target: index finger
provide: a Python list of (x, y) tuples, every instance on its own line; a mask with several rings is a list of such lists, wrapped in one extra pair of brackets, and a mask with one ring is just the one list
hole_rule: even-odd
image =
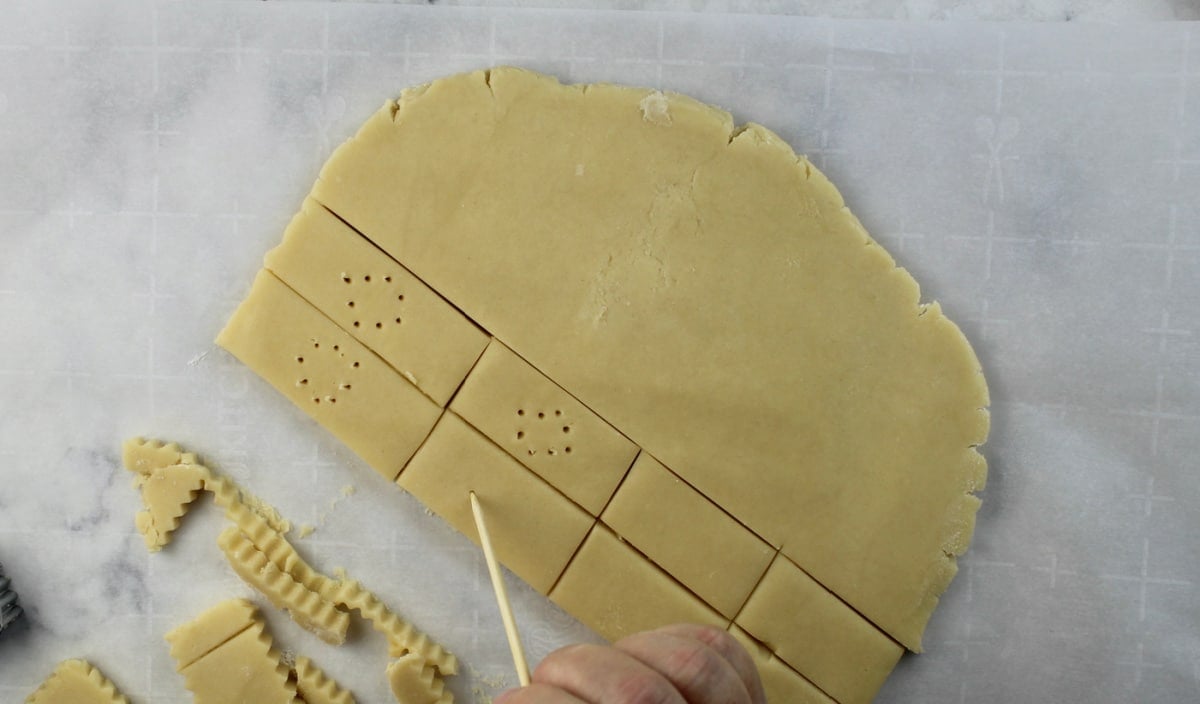
[(753, 704), (766, 704), (765, 694), (757, 668), (751, 656), (737, 640), (727, 632), (713, 627), (693, 624), (675, 624), (656, 629), (656, 632), (697, 640), (711, 648), (724, 658), (733, 667), (749, 693)]

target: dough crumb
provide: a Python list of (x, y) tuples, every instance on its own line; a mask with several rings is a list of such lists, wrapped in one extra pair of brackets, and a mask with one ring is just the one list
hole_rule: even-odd
[(298, 532), (298, 537), (302, 539), (307, 538), (312, 535), (316, 531), (316, 527), (308, 523), (304, 523), (299, 527)]
[(672, 124), (669, 108), (669, 102), (666, 96), (659, 90), (649, 94), (638, 103), (640, 107), (644, 121), (661, 126), (668, 126)]

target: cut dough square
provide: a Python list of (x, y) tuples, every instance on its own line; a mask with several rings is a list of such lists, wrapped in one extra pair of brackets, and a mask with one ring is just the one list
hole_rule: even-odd
[(168, 632), (164, 636), (170, 647), (170, 654), (175, 661), (177, 670), (181, 670), (248, 628), (256, 621), (257, 608), (250, 602), (244, 599), (228, 599), (205, 611), (192, 620), (177, 627)]
[(449, 400), (488, 343), (488, 336), (425, 284), (310, 197), (285, 231), (283, 243), (266, 254), (265, 267), (443, 407)]
[(597, 524), (550, 594), (550, 599), (590, 626), (607, 640), (614, 641), (633, 633), (671, 623), (684, 622), (726, 628), (729, 622), (651, 562), (624, 543), (603, 524)]
[(601, 517), (605, 524), (726, 617), (733, 619), (765, 572), (775, 554), (774, 549), (676, 476), (644, 451), (637, 459)]
[(488, 527), (498, 560), (543, 594), (551, 588), (596, 520), (522, 465), (452, 412), (446, 412), (417, 454), (399, 476), (398, 483), (458, 530), (478, 544), (468, 493), (476, 492), (486, 514)]
[(262, 622), (255, 622), (251, 626), (182, 670), (188, 690), (193, 693), (195, 704), (293, 704), (295, 685), (289, 681), (289, 669), (280, 662), (279, 654), (270, 646), (272, 642)]
[(594, 515), (598, 515), (629, 468), (639, 449), (635, 445), (578, 401), (498, 341), (493, 340), (453, 400), (451, 409), (560, 491)]
[(798, 671), (841, 704), (863, 704), (870, 702), (903, 653), (903, 648), (842, 602), (783, 556), (779, 556), (772, 564), (736, 620), (745, 631), (771, 648), (777, 657)]
[(265, 269), (259, 273), (249, 294), (216, 340), (285, 396), (351, 448), (377, 472), (392, 481), (434, 425), (442, 410), (408, 381)]

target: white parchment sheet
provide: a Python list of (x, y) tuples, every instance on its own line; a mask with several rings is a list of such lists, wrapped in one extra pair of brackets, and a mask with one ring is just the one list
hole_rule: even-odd
[[(567, 81), (616, 81), (687, 92), (775, 130), (829, 174), (868, 229), (964, 329), (984, 364), (992, 393), (991, 472), (974, 544), (926, 634), (927, 654), (905, 658), (879, 698), (883, 702), (1192, 702), (1200, 700), (1200, 92), (1200, 28), (1183, 23), (1119, 26), (915, 24), (768, 17), (461, 9), (339, 3), (65, 3), (7, 2), (0, 31), (0, 556), (28, 611), (28, 627), (0, 636), (0, 701), (20, 701), (63, 657), (89, 657), (137, 703), (189, 702), (161, 635), (223, 597), (249, 594), (214, 545), (222, 519), (207, 501), (188, 517), (170, 548), (148, 556), (132, 526), (139, 499), (119, 463), (119, 441), (137, 433), (178, 440), (316, 533), (296, 544), (319, 569), (343, 566), (462, 658), (466, 674), (452, 684), (461, 701), (477, 701), (515, 680), (482, 558), (474, 546), (392, 487), (212, 342), (333, 148), (401, 88), (461, 70), (511, 63), (552, 73)], [(328, 647), (271, 610), (267, 617), (279, 646), (309, 656), (369, 704), (388, 701), (383, 639), (366, 627), (343, 649)], [(511, 592), (533, 659), (566, 642), (594, 636), (515, 579)]]

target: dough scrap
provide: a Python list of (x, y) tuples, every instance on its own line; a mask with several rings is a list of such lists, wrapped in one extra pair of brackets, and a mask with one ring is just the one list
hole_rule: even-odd
[(222, 531), (218, 539), (218, 544), (234, 571), (278, 608), (285, 610), (294, 621), (326, 642), (336, 645), (344, 644), (349, 623), (349, 614), (340, 610), (333, 604), (324, 600), (320, 594), (309, 589), (270, 561), (267, 556), (258, 550), (252, 541), (234, 525)]
[(221, 602), (202, 613), (192, 620), (167, 632), (164, 637), (169, 644), (171, 657), (175, 660), (178, 670), (182, 670), (257, 622), (257, 609), (252, 603), (244, 599), (230, 599)]
[(141, 492), (143, 503), (146, 508), (135, 515), (135, 525), (143, 537), (147, 547), (152, 552), (156, 552), (170, 542), (172, 532), (178, 528), (181, 518), (203, 489), (208, 473), (204, 466), (193, 464), (178, 464), (155, 467), (142, 477)]
[(186, 688), (193, 693), (195, 704), (229, 704), (233, 703), (276, 704), (293, 704), (296, 694), (295, 684), (291, 681), (289, 668), (283, 664), (280, 653), (272, 647), (272, 640), (261, 621), (255, 620), (251, 625), (189, 665), (178, 669), (184, 677)]
[(341, 688), (338, 684), (312, 663), (309, 658), (301, 656), (296, 658), (293, 670), (295, 676), (297, 692), (305, 704), (355, 704), (355, 699), (350, 692)]
[(197, 464), (198, 460), (194, 453), (183, 451), (177, 443), (166, 443), (157, 440), (137, 437), (125, 441), (122, 445), (122, 457), (124, 466), (130, 471), (143, 478), (149, 475), (155, 469), (184, 464)]
[[(447, 676), (458, 673), (457, 657), (386, 606), (376, 595), (355, 580), (329, 578), (307, 563), (283, 535), (290, 525), (276, 510), (210, 469), (199, 465), (170, 465), (176, 458), (195, 462), (195, 455), (181, 452), (176, 444), (138, 438), (125, 443), (128, 468), (146, 466), (148, 472), (194, 467), (203, 480), (203, 488), (213, 494), (214, 501), (234, 525), (223, 532), (218, 542), (237, 574), (280, 608), (284, 608), (297, 623), (328, 642), (339, 644), (344, 641), (350, 615), (345, 610), (356, 610), (387, 638), (391, 658), (412, 652)], [(174, 655), (183, 668), (253, 623), (254, 607), (247, 602), (236, 600), (222, 603), (198, 619), (167, 634)], [(153, 459), (153, 466), (136, 464), (143, 455)], [(355, 493), (351, 486), (341, 489), (345, 498)], [(195, 630), (209, 630), (207, 637)]]
[(129, 704), (129, 700), (96, 668), (84, 660), (73, 659), (62, 661), (40, 686), (25, 699), (25, 704)]
[(388, 666), (386, 672), (390, 687), (397, 702), (401, 704), (451, 704), (454, 700), (452, 693), (444, 688), (444, 684), (434, 668), (414, 654), (407, 654), (400, 657)]

